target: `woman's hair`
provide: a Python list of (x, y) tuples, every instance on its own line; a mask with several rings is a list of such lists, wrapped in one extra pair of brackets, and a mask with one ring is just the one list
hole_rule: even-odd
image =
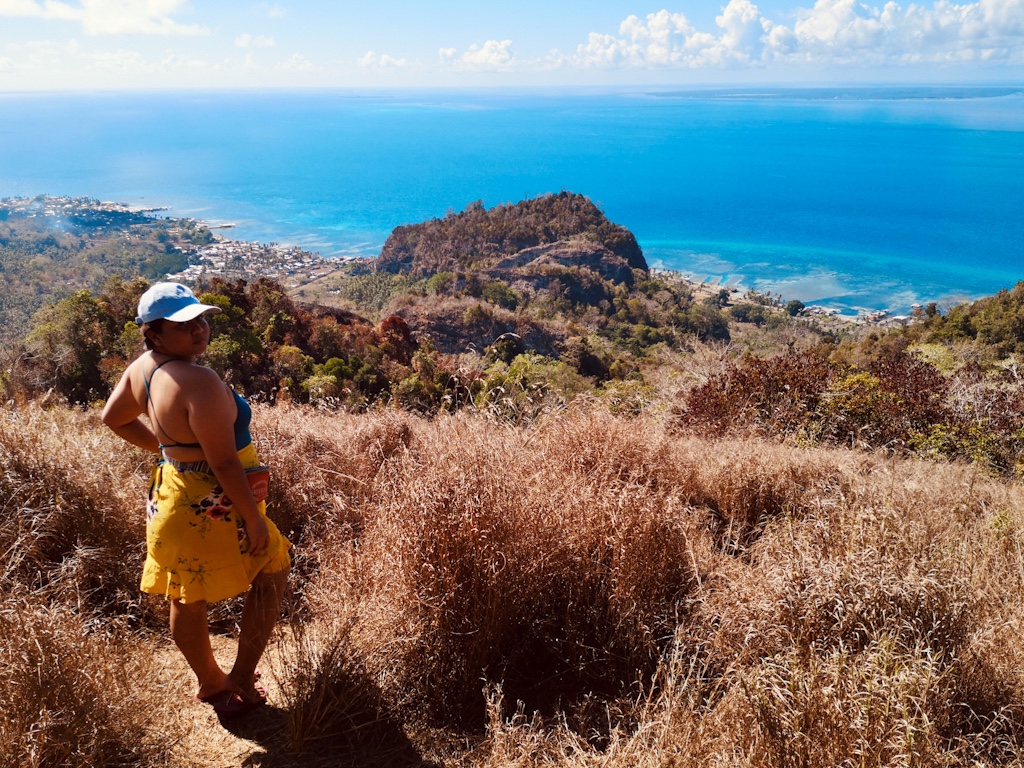
[(163, 324), (167, 321), (163, 318), (157, 318), (153, 320), (142, 324), (141, 328), (143, 335), (143, 341), (145, 349), (150, 350), (154, 348), (152, 343), (146, 331), (152, 330), (155, 333), (161, 333), (163, 329)]

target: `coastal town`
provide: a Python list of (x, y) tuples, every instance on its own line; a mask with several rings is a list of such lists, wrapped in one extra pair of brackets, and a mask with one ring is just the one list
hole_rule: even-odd
[(257, 277), (273, 278), (288, 288), (294, 288), (309, 282), (327, 277), (354, 259), (350, 257), (337, 257), (325, 258), (316, 253), (309, 252), (297, 247), (273, 243), (267, 244), (234, 240), (218, 235), (213, 235), (213, 243), (195, 248), (188, 256), (188, 266), (179, 272), (166, 275), (167, 279), (185, 282), (197, 282), (214, 277), (253, 279)]
[(294, 246), (234, 240), (212, 230), (229, 229), (230, 225), (215, 227), (191, 218), (164, 218), (160, 215), (167, 208), (133, 206), (123, 203), (68, 196), (7, 197), (0, 202), (0, 221), (16, 218), (28, 220), (37, 219), (44, 228), (66, 232), (76, 232), (82, 236), (103, 235), (112, 230), (121, 230), (126, 241), (132, 237), (153, 238), (172, 254), (177, 253), (183, 268), (166, 274), (167, 279), (188, 282), (197, 282), (214, 277), (230, 279), (251, 279), (266, 277), (277, 280), (287, 287), (294, 288), (331, 275), (355, 257), (326, 257)]
[(139, 207), (117, 202), (101, 201), (83, 197), (60, 196), (54, 197), (41, 195), (33, 197), (10, 197), (0, 200), (0, 220), (5, 220), (9, 217), (18, 217), (27, 219), (40, 218), (57, 227), (78, 226), (97, 228), (120, 226), (127, 224), (151, 222), (153, 214), (167, 209), (155, 207)]

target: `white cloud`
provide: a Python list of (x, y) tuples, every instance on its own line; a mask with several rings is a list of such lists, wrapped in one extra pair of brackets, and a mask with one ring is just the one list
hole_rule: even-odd
[(140, 73), (151, 74), (157, 70), (157, 65), (148, 61), (138, 51), (124, 50), (117, 50), (93, 53), (89, 57), (97, 70), (107, 72), (114, 72), (122, 74), (129, 73)]
[(632, 53), (629, 43), (610, 35), (591, 32), (588, 38), (588, 42), (579, 46), (574, 61), (579, 65), (585, 67), (611, 68), (626, 64)]
[(84, 56), (97, 70), (124, 75), (152, 75), (174, 73), (196, 74), (207, 73), (218, 68), (206, 61), (170, 52), (159, 59), (152, 59), (137, 51), (120, 49), (112, 51), (93, 52)]
[(268, 18), (273, 19), (282, 18), (287, 16), (287, 11), (282, 6), (275, 4), (265, 2), (261, 2), (256, 7), (259, 12), (266, 15)]
[[(803, 57), (819, 61), (831, 59), (843, 62), (864, 58), (875, 59), (888, 57), (893, 54), (901, 20), (908, 18), (896, 3), (888, 3), (881, 11), (854, 0), (819, 0), (812, 9), (798, 11), (798, 19), (793, 28), (798, 50)], [(926, 33), (928, 24), (915, 23), (920, 33)], [(904, 41), (900, 53), (909, 52)], [(911, 5), (911, 12), (916, 12), (919, 8)]]
[(13, 69), (21, 73), (27, 73), (53, 71), (63, 71), (67, 65), (80, 69), (89, 66), (88, 60), (83, 62), (81, 45), (74, 39), (60, 44), (49, 41), (31, 41), (11, 46), (11, 50), (14, 54), (14, 60)]
[(273, 38), (264, 36), (254, 36), (247, 33), (241, 33), (235, 40), (235, 46), (241, 48), (271, 48), (275, 46), (275, 41)]
[(170, 17), (185, 5), (185, 0), (82, 0), (82, 22), (84, 33), (92, 35), (143, 34), (176, 35), (194, 35), (207, 34), (208, 30), (198, 25), (185, 25), (175, 21)]
[(203, 73), (217, 68), (206, 61), (188, 56), (184, 56), (173, 53), (168, 53), (164, 58), (160, 60), (159, 67), (161, 71), (169, 71), (194, 73)]
[[(0, 63), (0, 84), (20, 84), (32, 79), (45, 87), (70, 88), (100, 84), (104, 87), (154, 87), (192, 85), (202, 87), (214, 82), (241, 84), (258, 83), (274, 76), (270, 66), (262, 66), (253, 60), (252, 49), (243, 51), (243, 56), (207, 59), (169, 45), (164, 51), (144, 43), (136, 46), (116, 46), (98, 51), (73, 39), (59, 44), (48, 41), (40, 41), (11, 44), (5, 54), (13, 58), (13, 66), (9, 67)], [(285, 82), (292, 82), (295, 76), (290, 74), (277, 74)], [(291, 61), (285, 64), (294, 70), (299, 62)]]
[(77, 4), (67, 3), (56, 0), (0, 0), (0, 16), (33, 17), (47, 20), (79, 22), (85, 34), (94, 36), (138, 34), (153, 35), (199, 35), (208, 33), (207, 29), (198, 25), (181, 24), (171, 17), (186, 5), (186, 0), (82, 0)]
[(722, 14), (716, 18), (716, 23), (723, 31), (720, 42), (723, 48), (745, 59), (759, 58), (763, 45), (762, 39), (767, 30), (766, 25), (757, 8), (750, 0), (734, 0), (722, 10)]
[(630, 39), (629, 55), (633, 60), (641, 59), (655, 66), (660, 66), (675, 63), (680, 60), (680, 52), (676, 45), (677, 41), (684, 40), (695, 31), (683, 14), (670, 14), (665, 9), (657, 13), (647, 15), (646, 24), (633, 14), (620, 24), (620, 33)]
[(31, 0), (0, 0), (0, 15), (11, 16), (28, 16), (37, 15), (41, 10), (37, 4)]
[(468, 71), (511, 71), (517, 63), (515, 57), (511, 50), (512, 41), (507, 39), (502, 41), (494, 40), (488, 40), (483, 45), (473, 44), (460, 56), (455, 48), (441, 48), (439, 54), (441, 62), (457, 70)]
[(982, 0), (979, 4), (983, 17), (987, 22), (997, 25), (1006, 32), (1018, 35), (1024, 35), (1024, 0)]
[(35, 0), (0, 0), (0, 16), (31, 17), (49, 20), (76, 20), (80, 18), (81, 11), (65, 3), (50, 0), (40, 3)]
[(578, 47), (572, 62), (581, 67), (685, 68), (716, 66), (747, 62), (757, 54), (764, 31), (761, 17), (756, 8), (749, 0), (732, 0), (715, 21), (722, 32), (719, 36), (696, 29), (684, 15), (663, 10), (650, 14), (643, 20), (632, 14), (620, 24), (619, 37), (591, 33), (586, 43)]
[(310, 72), (317, 71), (319, 68), (312, 62), (297, 52), (291, 55), (292, 56), (275, 64), (274, 69), (281, 72), (293, 73)]
[(938, 0), (929, 8), (911, 3), (906, 9), (895, 2), (888, 2), (880, 8), (853, 0), (818, 0), (812, 8), (799, 11), (787, 50), (772, 52), (778, 57), (810, 62), (871, 64), (936, 63), (993, 59), (1024, 61), (1024, 0), (988, 0), (960, 5), (944, 0)]
[[(997, 59), (1024, 63), (1024, 0), (987, 0), (959, 5), (949, 0), (937, 0), (929, 7), (912, 3), (905, 8), (892, 0), (879, 7), (859, 0), (817, 0), (813, 6), (796, 10), (795, 21), (790, 27), (764, 17), (753, 0), (730, 0), (716, 19), (715, 32), (697, 30), (683, 14), (661, 10), (642, 19), (632, 14), (622, 22), (617, 35), (594, 32), (564, 62), (580, 68), (688, 68), (765, 66), (775, 63), (831, 65), (888, 65), (992, 60)], [(548, 55), (548, 64), (558, 58)]]
[(359, 66), (363, 70), (386, 71), (401, 70), (408, 69), (410, 65), (406, 58), (398, 58), (385, 54), (378, 55), (375, 51), (369, 51), (357, 61)]
[[(721, 9), (713, 21), (699, 27), (678, 9), (686, 4), (674, 1), (673, 5), (653, 13), (626, 16), (618, 26), (593, 31), (579, 44), (543, 53), (515, 50), (511, 41), (498, 36), (466, 47), (440, 47), (433, 66), (425, 66), (413, 50), (388, 53), (370, 51), (346, 64), (317, 54), (320, 65), (302, 55), (278, 53), (282, 58), (275, 66), (262, 50), (278, 48), (274, 37), (246, 31), (226, 39), (234, 44), (234, 56), (208, 62), (188, 57), (209, 49), (187, 49), (183, 43), (163, 59), (143, 42), (114, 38), (113, 49), (92, 59), (83, 51), (28, 49), (28, 43), (9, 42), (0, 57), (0, 71), (8, 81), (49, 73), (50, 82), (69, 82), (93, 69), (116, 72), (171, 74), (203, 71), (233, 76), (254, 72), (298, 83), (297, 74), (343, 71), (348, 78), (355, 62), (367, 80), (372, 72), (427, 76), (474, 72), (531, 73), (535, 80), (557, 79), (556, 70), (591, 70), (572, 74), (569, 79), (601, 79), (593, 70), (632, 70), (631, 77), (642, 71), (782, 69), (789, 75), (801, 69), (833, 73), (840, 67), (934, 66), (983, 63), (1024, 66), (1024, 0), (793, 0), (786, 15), (766, 16), (754, 0), (718, 0), (712, 7)], [(14, 29), (22, 19), (35, 19), (34, 30), (44, 23), (78, 39), (129, 35), (174, 36), (211, 34), (197, 10), (206, 4), (181, 0), (0, 0), (0, 24)], [(283, 2), (251, 0), (249, 29), (267, 29), (265, 19), (289, 15)]]

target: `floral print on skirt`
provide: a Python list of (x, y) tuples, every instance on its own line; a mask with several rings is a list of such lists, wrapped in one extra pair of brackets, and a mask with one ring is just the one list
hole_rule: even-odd
[[(288, 567), (290, 542), (279, 531), (272, 521), (267, 519), (270, 538), (266, 552), (256, 558), (248, 554), (249, 545), (243, 521), (213, 475), (200, 472), (182, 472), (169, 463), (161, 462), (154, 468), (147, 508), (147, 556), (141, 583), (142, 591), (189, 603), (200, 601), (214, 602), (230, 598), (245, 592), (259, 572), (278, 572)], [(251, 444), (238, 451), (243, 468), (260, 466), (254, 446)], [(259, 502), (260, 514), (266, 517), (265, 502)]]

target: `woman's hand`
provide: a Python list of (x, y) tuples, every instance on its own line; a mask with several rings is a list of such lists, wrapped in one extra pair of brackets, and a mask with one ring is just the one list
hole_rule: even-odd
[(256, 556), (264, 554), (269, 543), (269, 529), (265, 519), (262, 515), (258, 515), (253, 519), (244, 516), (243, 521), (249, 543), (249, 554)]

